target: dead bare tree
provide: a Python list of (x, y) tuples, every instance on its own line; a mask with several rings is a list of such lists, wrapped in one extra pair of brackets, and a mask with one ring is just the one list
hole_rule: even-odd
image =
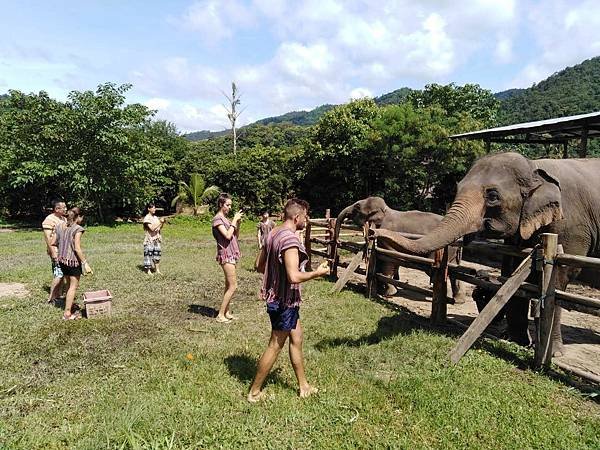
[(224, 92), (221, 93), (227, 98), (229, 106), (223, 105), (226, 110), (228, 114), (227, 115), (232, 127), (233, 152), (236, 154), (237, 144), (237, 138), (236, 123), (237, 119), (244, 109), (238, 112), (237, 108), (241, 103), (240, 99), (240, 95), (236, 86), (235, 82), (232, 82), (232, 92), (231, 97)]

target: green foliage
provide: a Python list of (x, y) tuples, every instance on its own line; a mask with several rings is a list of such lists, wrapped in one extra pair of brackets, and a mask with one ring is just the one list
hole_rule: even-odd
[(446, 85), (434, 84), (425, 85), (424, 91), (414, 91), (409, 94), (407, 99), (416, 107), (420, 108), (437, 105), (447, 112), (448, 115), (456, 115), (462, 113), (468, 114), (474, 119), (479, 121), (485, 126), (490, 126), (495, 124), (499, 102), (490, 91), (482, 88), (476, 84), (466, 84), (463, 86), (458, 86), (453, 83)]
[(249, 209), (254, 213), (258, 213), (263, 209), (279, 210), (292, 189), (292, 177), (290, 159), (294, 156), (293, 149), (270, 147), (258, 145), (248, 148), (241, 148), (236, 155), (230, 154), (222, 155), (207, 172), (208, 178), (235, 197), (239, 205)]
[(197, 214), (199, 206), (208, 203), (219, 195), (221, 189), (217, 186), (213, 185), (206, 187), (204, 179), (201, 174), (196, 173), (191, 174), (189, 184), (182, 181), (179, 182), (179, 187), (180, 189), (178, 195), (172, 200), (171, 205), (173, 207), (179, 202), (192, 205), (195, 214)]

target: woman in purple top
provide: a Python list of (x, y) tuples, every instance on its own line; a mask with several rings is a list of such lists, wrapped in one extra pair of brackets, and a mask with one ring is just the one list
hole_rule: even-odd
[(235, 266), (241, 255), (238, 243), (239, 229), (239, 225), (243, 215), (241, 211), (237, 212), (231, 222), (227, 218), (227, 214), (231, 211), (232, 201), (228, 194), (223, 193), (218, 196), (217, 202), (218, 212), (214, 217), (212, 223), (212, 231), (217, 243), (217, 251), (216, 260), (221, 266), (223, 270), (225, 278), (225, 289), (221, 306), (218, 313), (216, 320), (222, 323), (227, 323), (236, 318), (231, 312), (229, 307), (231, 299), (237, 288), (237, 283)]
[(84, 229), (81, 225), (83, 221), (84, 217), (81, 213), (79, 208), (75, 207), (67, 211), (67, 221), (59, 223), (56, 227), (52, 243), (57, 249), (58, 260), (63, 274), (68, 279), (69, 285), (65, 301), (65, 309), (63, 315), (63, 320), (71, 320), (80, 318), (79, 313), (72, 313), (71, 309), (74, 303), (75, 295), (79, 284), (80, 276), (83, 274), (93, 273), (91, 268), (87, 262), (81, 246), (81, 239)]

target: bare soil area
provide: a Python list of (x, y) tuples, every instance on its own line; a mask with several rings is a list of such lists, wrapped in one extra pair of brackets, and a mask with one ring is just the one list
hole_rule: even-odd
[[(562, 325), (563, 339), (565, 346), (565, 354), (555, 360), (600, 376), (600, 317), (573, 311), (563, 310)], [(400, 268), (400, 281), (409, 284), (418, 289), (399, 289), (396, 295), (386, 300), (402, 306), (419, 315), (429, 319), (431, 312), (431, 295), (422, 291), (431, 289), (429, 277), (424, 272), (405, 268)], [(464, 304), (448, 304), (448, 317), (469, 326), (478, 313), (475, 302), (471, 300), (472, 286), (463, 282), (467, 300)], [(571, 284), (566, 291), (600, 299), (600, 290), (592, 288), (582, 284)], [(530, 335), (535, 337), (535, 327), (532, 319), (530, 319)], [(502, 333), (503, 329), (491, 328), (494, 334)], [(451, 294), (450, 285), (447, 292)], [(359, 282), (358, 276), (355, 281)], [(365, 282), (363, 277), (360, 281)]]
[(5, 297), (16, 297), (23, 298), (28, 295), (28, 291), (23, 283), (0, 283), (0, 298)]

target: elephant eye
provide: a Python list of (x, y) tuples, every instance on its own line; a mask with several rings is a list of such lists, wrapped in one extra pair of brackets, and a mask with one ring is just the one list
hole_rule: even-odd
[(486, 192), (486, 199), (488, 204), (490, 205), (494, 205), (499, 203), (500, 202), (500, 198), (499, 193), (495, 190), (491, 189)]

